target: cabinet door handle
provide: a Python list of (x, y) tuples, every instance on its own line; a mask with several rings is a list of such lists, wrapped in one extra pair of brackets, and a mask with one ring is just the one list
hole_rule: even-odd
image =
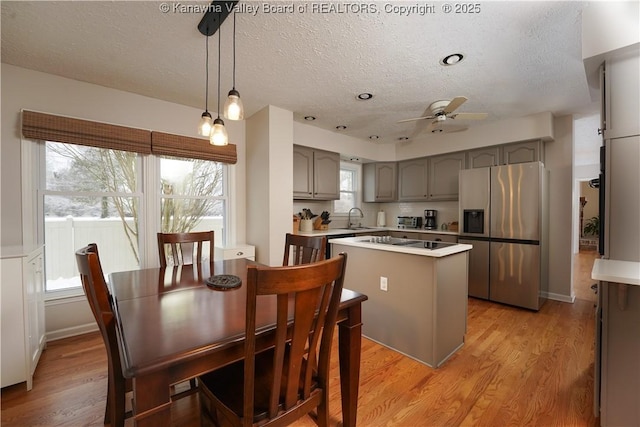
[(240, 251), (235, 255), (240, 256), (244, 255), (245, 254), (241, 251)]
[(603, 134), (603, 130), (605, 129), (598, 128), (597, 133), (598, 135), (602, 135)]

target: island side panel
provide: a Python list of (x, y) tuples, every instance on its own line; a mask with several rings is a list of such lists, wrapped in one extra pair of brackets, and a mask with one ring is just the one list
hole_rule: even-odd
[[(363, 335), (424, 363), (435, 368), (438, 362), (434, 358), (434, 333), (435, 323), (433, 279), (436, 275), (434, 271), (434, 263), (437, 258), (343, 245), (335, 243), (332, 248), (332, 253), (346, 252), (348, 256), (344, 287), (368, 295), (368, 301), (362, 305)], [(380, 290), (380, 276), (388, 278), (388, 292)]]
[(435, 273), (435, 288), (434, 286), (436, 304), (434, 305), (435, 313), (435, 331), (434, 356), (438, 366), (445, 362), (453, 353), (463, 345), (466, 331), (468, 296), (468, 251), (437, 259)]

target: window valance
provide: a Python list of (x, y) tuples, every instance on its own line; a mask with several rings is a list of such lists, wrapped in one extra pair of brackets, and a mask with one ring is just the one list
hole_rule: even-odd
[(23, 110), (22, 115), (22, 133), (25, 138), (89, 146), (147, 154), (151, 154), (151, 131), (98, 122)]
[(179, 157), (214, 161), (231, 164), (237, 163), (237, 154), (236, 145), (230, 144), (223, 146), (217, 146), (211, 145), (207, 139), (196, 138), (177, 135), (153, 131), (151, 136), (152, 144), (152, 153), (158, 155), (165, 155)]
[(237, 152), (236, 145), (218, 146), (211, 145), (208, 140), (116, 125), (37, 112), (26, 110), (22, 110), (22, 133), (25, 138), (82, 145), (147, 154), (164, 155), (213, 161), (231, 164), (237, 163)]

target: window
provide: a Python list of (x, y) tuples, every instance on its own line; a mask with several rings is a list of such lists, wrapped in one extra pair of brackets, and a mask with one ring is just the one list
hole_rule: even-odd
[(203, 160), (189, 159), (161, 156), (160, 161), (160, 175), (161, 183), (160, 213), (161, 223), (160, 228), (164, 233), (213, 230), (216, 243), (221, 244), (224, 236), (225, 201), (224, 178), (226, 169), (222, 163)]
[(359, 205), (358, 190), (358, 183), (359, 169), (357, 165), (345, 162), (341, 162), (340, 173), (340, 200), (334, 201), (333, 213), (339, 215), (347, 215), (350, 209)]
[(104, 273), (136, 269), (145, 264), (144, 253), (149, 253), (149, 259), (157, 258), (157, 247), (144, 248), (146, 242), (155, 242), (156, 231), (179, 232), (214, 229), (217, 242), (224, 242), (226, 199), (226, 164), (211, 161), (149, 155), (145, 156), (130, 152), (46, 141), (43, 145), (45, 173), (39, 186), (43, 189), (41, 224), (44, 221), (44, 236), (46, 256), (46, 289), (50, 297), (76, 295), (82, 292), (74, 254), (76, 249), (97, 242)]

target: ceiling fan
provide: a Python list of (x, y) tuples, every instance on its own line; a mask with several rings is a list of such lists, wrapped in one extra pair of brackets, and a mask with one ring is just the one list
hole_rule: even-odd
[(462, 131), (469, 128), (466, 126), (454, 125), (456, 126), (443, 125), (449, 120), (461, 119), (466, 120), (481, 120), (487, 117), (488, 113), (455, 113), (455, 110), (459, 108), (463, 103), (467, 101), (467, 97), (459, 96), (449, 100), (441, 100), (431, 103), (422, 117), (406, 119), (398, 121), (397, 123), (402, 123), (414, 121), (431, 120), (427, 126), (418, 125), (416, 131), (429, 131), (433, 133), (452, 132)]

